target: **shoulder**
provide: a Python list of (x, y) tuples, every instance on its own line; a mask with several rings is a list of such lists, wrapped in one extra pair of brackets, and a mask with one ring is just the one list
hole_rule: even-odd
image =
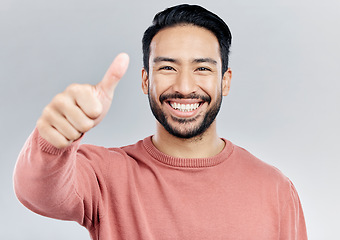
[(231, 155), (231, 161), (239, 171), (244, 178), (259, 184), (265, 187), (278, 188), (282, 189), (283, 188), (290, 192), (291, 189), (291, 182), (289, 178), (280, 171), (277, 167), (273, 166), (258, 158), (251, 153), (245, 149), (234, 144), (234, 149)]
[(137, 162), (127, 153), (126, 149), (133, 147), (133, 145), (120, 147), (107, 147), (89, 144), (80, 144), (76, 154), (77, 155), (75, 164), (77, 169), (81, 169), (80, 172), (95, 172), (98, 179), (99, 178), (104, 177), (106, 184), (117, 178), (112, 178), (112, 176), (125, 176), (138, 166)]
[(134, 144), (129, 145), (120, 147), (106, 147), (88, 144), (81, 144), (78, 149), (77, 153), (79, 157), (85, 158), (91, 161), (95, 160), (97, 163), (99, 159), (101, 164), (114, 164), (115, 162), (119, 162), (124, 161), (127, 159), (131, 160), (132, 157), (132, 159), (139, 154), (143, 150), (143, 146), (142, 141), (144, 140), (141, 140)]
[(119, 158), (124, 156), (124, 151), (123, 151), (119, 148), (108, 148), (101, 146), (94, 145), (88, 144), (81, 144), (78, 149), (77, 154), (82, 156), (88, 159), (100, 159), (104, 160), (106, 159), (110, 159), (113, 157), (117, 157)]
[(248, 189), (249, 192), (252, 192), (257, 195), (262, 196), (262, 200), (267, 203), (271, 203), (276, 202), (275, 204), (279, 204), (281, 207), (287, 205), (287, 202), (294, 202), (294, 204), (299, 201), (298, 198), (298, 194), (291, 180), (280, 170), (276, 167), (269, 164), (258, 158), (252, 154), (248, 151), (241, 147), (234, 145), (234, 150), (231, 156), (231, 162), (236, 170), (238, 177), (239, 181), (244, 188)]

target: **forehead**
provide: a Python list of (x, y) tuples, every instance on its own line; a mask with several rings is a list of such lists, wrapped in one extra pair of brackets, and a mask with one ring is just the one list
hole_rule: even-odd
[(150, 61), (155, 58), (160, 56), (164, 57), (168, 57), (180, 59), (187, 60), (195, 58), (212, 58), (217, 61), (221, 61), (220, 56), (220, 48), (218, 40), (214, 34), (210, 31), (204, 28), (196, 26), (190, 25), (180, 25), (178, 26), (170, 27), (163, 29), (156, 34), (152, 40), (150, 46)]

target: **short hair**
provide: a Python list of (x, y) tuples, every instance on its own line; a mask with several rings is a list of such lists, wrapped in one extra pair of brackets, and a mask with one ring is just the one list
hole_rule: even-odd
[(150, 45), (153, 38), (159, 31), (165, 28), (172, 27), (178, 25), (192, 25), (204, 28), (211, 31), (215, 35), (218, 40), (220, 48), (220, 52), (222, 64), (222, 73), (223, 75), (228, 68), (229, 56), (229, 50), (231, 43), (232, 36), (228, 26), (222, 19), (215, 14), (202, 7), (197, 5), (182, 4), (175, 6), (166, 9), (156, 14), (153, 20), (153, 23), (144, 33), (142, 41), (143, 49), (143, 62), (145, 70), (149, 73), (149, 67)]

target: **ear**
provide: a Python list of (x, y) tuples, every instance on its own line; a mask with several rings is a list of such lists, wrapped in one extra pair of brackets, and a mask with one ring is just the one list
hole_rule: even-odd
[(144, 94), (148, 94), (148, 89), (149, 83), (148, 74), (146, 70), (144, 69), (146, 68), (142, 68), (142, 90)]
[(223, 96), (227, 96), (229, 94), (230, 88), (230, 84), (232, 76), (232, 72), (230, 68), (228, 68), (228, 69), (224, 74), (222, 80), (222, 92)]

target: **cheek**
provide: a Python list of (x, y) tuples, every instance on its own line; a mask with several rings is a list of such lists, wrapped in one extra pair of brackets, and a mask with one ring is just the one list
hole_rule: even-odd
[(151, 88), (149, 89), (152, 93), (154, 95), (159, 96), (165, 92), (170, 88), (171, 88), (171, 81), (168, 80), (170, 79), (166, 79), (162, 78), (163, 79), (154, 78), (149, 87)]
[(222, 94), (221, 93), (221, 82), (217, 80), (215, 79), (217, 78), (212, 78), (210, 79), (205, 79), (205, 80), (200, 82), (199, 87), (207, 94), (213, 99), (219, 97), (218, 95)]
[(157, 96), (156, 92), (157, 94), (157, 92), (154, 86), (153, 85), (149, 85), (149, 94), (152, 98), (156, 98)]
[(159, 98), (160, 96), (163, 92), (161, 88), (158, 83), (152, 82), (149, 86), (149, 93), (150, 97), (154, 99), (157, 102), (159, 102)]

